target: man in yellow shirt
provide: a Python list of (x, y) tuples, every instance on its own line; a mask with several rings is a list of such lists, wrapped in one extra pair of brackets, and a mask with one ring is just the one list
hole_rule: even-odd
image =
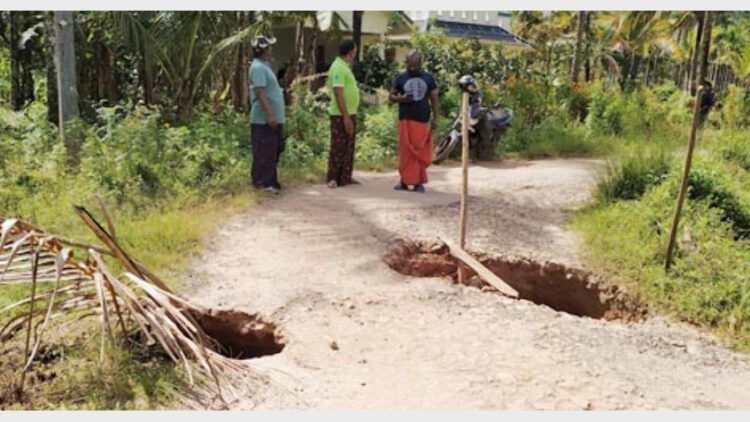
[(328, 74), (328, 85), (329, 91), (332, 96), (329, 109), (331, 134), (327, 179), (329, 188), (334, 188), (350, 184), (360, 184), (352, 178), (354, 157), (357, 114), (360, 101), (360, 93), (354, 76), (351, 70), (351, 65), (355, 60), (358, 46), (351, 40), (345, 40), (340, 44), (339, 55), (330, 66)]

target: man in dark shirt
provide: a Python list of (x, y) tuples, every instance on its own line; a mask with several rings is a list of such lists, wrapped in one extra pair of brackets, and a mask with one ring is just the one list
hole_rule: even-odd
[(715, 103), (715, 96), (712, 90), (712, 87), (709, 81), (704, 81), (703, 85), (704, 87), (704, 92), (702, 96), (699, 111), (699, 127), (702, 128), (707, 120), (710, 110)]
[(421, 69), (422, 56), (416, 51), (411, 51), (408, 55), (406, 61), (407, 69), (395, 78), (390, 95), (390, 100), (399, 103), (399, 167), (400, 181), (394, 188), (398, 190), (409, 190), (409, 185), (413, 186), (413, 192), (425, 192), (424, 185), (427, 181), (426, 168), (432, 163), (433, 145), (432, 133), (438, 128), (439, 106), (437, 84), (432, 75)]

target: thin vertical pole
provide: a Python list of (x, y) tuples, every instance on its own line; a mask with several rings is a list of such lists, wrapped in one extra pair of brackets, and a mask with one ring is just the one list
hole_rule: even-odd
[[(461, 249), (465, 248), (467, 210), (468, 178), (469, 144), (469, 93), (465, 91), (462, 95), (462, 181), (459, 230), (459, 245)], [(465, 270), (463, 266), (459, 266), (458, 274), (460, 283), (464, 284), (466, 280)]]
[(701, 84), (696, 94), (692, 120), (689, 145), (686, 157), (682, 179), (682, 184), (678, 195), (677, 202), (666, 255), (665, 266), (666, 271), (670, 269), (672, 262), (674, 245), (675, 241), (681, 213), (688, 185), (689, 175), (696, 138), (699, 112), (704, 92), (704, 88)]

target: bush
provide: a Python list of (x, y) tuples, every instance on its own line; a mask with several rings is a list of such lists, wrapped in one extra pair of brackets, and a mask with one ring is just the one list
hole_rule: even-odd
[(598, 147), (591, 139), (586, 137), (585, 129), (578, 124), (551, 120), (547, 120), (532, 129), (511, 127), (505, 140), (502, 145), (502, 151), (526, 158), (581, 156), (591, 156)]
[(390, 47), (384, 43), (378, 43), (368, 47), (362, 56), (361, 62), (357, 66), (357, 78), (360, 83), (360, 88), (368, 92), (373, 92), (377, 89), (390, 89), (392, 82), (396, 75), (397, 71), (395, 63), (390, 63), (380, 57), (380, 51)]
[(701, 163), (692, 170), (689, 177), (689, 198), (695, 200), (705, 200), (709, 207), (719, 210), (721, 215), (721, 220), (730, 224), (736, 234), (736, 238), (750, 238), (750, 203), (744, 203), (736, 189), (731, 188), (731, 184), (727, 178), (731, 176), (711, 166)]
[(729, 88), (725, 106), (722, 109), (722, 118), (729, 129), (738, 128), (750, 126), (750, 91), (746, 89), (742, 89), (732, 84)]
[(612, 89), (608, 89), (600, 82), (595, 82), (590, 89), (590, 101), (589, 112), (587, 116), (586, 123), (589, 129), (592, 133), (605, 134), (615, 133), (620, 130), (621, 124), (617, 115), (613, 116), (611, 109), (611, 100), (616, 95)]
[(398, 108), (394, 105), (385, 105), (380, 107), (378, 111), (366, 114), (364, 116), (356, 145), (356, 162), (364, 164), (378, 164), (397, 156), (398, 146), (398, 134), (397, 130), (398, 120)]
[(723, 136), (719, 147), (721, 155), (727, 161), (734, 163), (750, 173), (750, 139), (747, 134), (742, 134), (734, 131), (722, 133)]
[(609, 161), (605, 175), (598, 183), (596, 189), (596, 196), (599, 202), (605, 203), (620, 200), (629, 200), (638, 199), (646, 192), (649, 187), (661, 184), (665, 179), (671, 168), (669, 159), (666, 154), (660, 151), (654, 154), (643, 153), (641, 150), (638, 154), (631, 154), (618, 162)]

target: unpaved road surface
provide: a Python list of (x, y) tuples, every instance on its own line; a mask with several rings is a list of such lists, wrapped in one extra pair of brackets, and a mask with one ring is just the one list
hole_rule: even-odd
[[(440, 234), (456, 239), (461, 171), (455, 166), (431, 167), (427, 194), (392, 191), (397, 173), (354, 175), (365, 184), (333, 190), (321, 185), (301, 187), (227, 222), (192, 269), (186, 293), (204, 305), (260, 313), (280, 325), (287, 347), (279, 354), (248, 360), (248, 373), (264, 375), (266, 381), (248, 380), (232, 409), (706, 409), (750, 408), (750, 359), (720, 347), (712, 337), (685, 326), (654, 317), (643, 323), (610, 322), (573, 316), (525, 301), (516, 301), (437, 278), (412, 278), (391, 270), (380, 260), (396, 238), (433, 239)], [(497, 254), (515, 254), (577, 266), (577, 238), (563, 227), (568, 213), (589, 195), (600, 162), (585, 160), (553, 160), (470, 167), (469, 247)]]

